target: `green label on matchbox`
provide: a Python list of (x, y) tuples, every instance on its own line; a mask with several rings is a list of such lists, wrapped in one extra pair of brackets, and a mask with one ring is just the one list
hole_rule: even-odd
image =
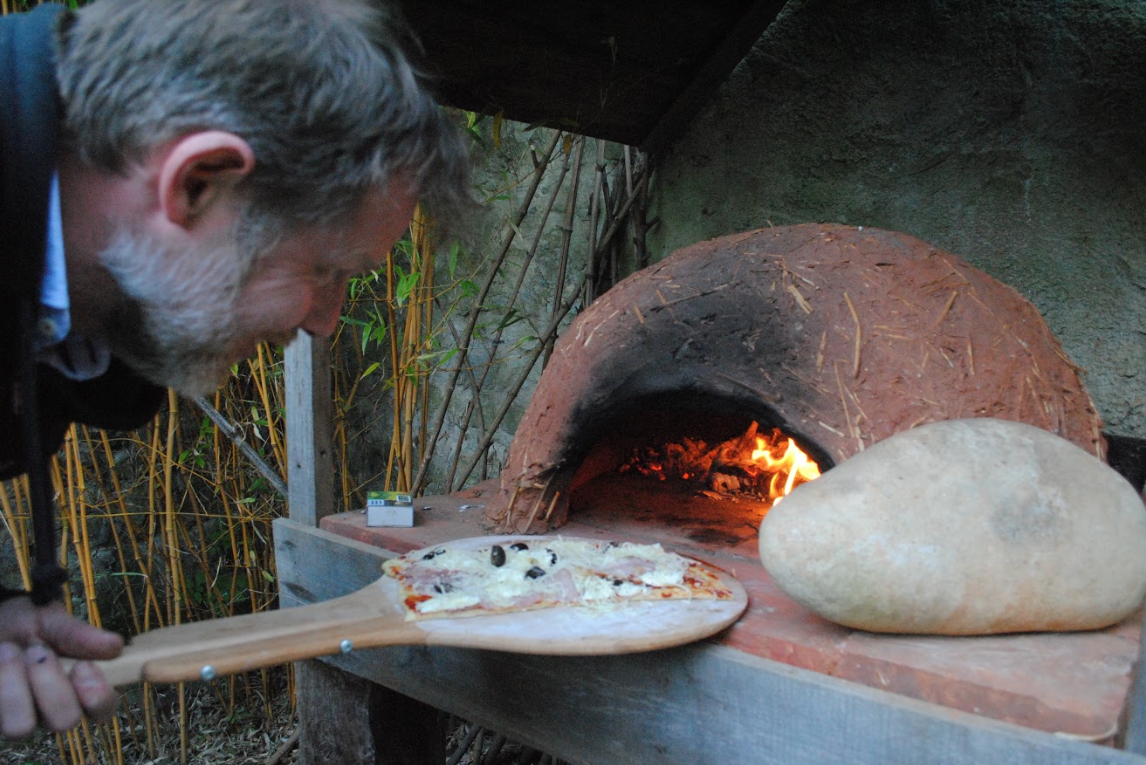
[(413, 504), (411, 495), (407, 493), (394, 492), (388, 491), (369, 491), (367, 494), (367, 507), (378, 506), (410, 506)]

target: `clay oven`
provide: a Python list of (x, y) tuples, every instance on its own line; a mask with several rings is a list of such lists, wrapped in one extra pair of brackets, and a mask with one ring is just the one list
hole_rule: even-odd
[(703, 420), (714, 437), (731, 437), (748, 422), (782, 430), (825, 469), (897, 432), (937, 420), (985, 416), (1022, 421), (1050, 430), (1104, 459), (1102, 424), (1075, 368), (1034, 307), (1016, 292), (957, 258), (906, 234), (836, 225), (805, 225), (766, 229), (717, 239), (688, 247), (621, 282), (581, 314), (561, 338), (518, 429), (500, 480), (501, 501), (491, 504), (487, 524), (500, 530), (540, 533), (561, 527), (570, 512), (570, 495), (593, 476), (616, 468), (634, 439), (665, 437)]

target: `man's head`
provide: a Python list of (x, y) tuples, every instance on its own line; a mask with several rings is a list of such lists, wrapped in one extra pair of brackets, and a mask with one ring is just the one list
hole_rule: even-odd
[(66, 148), (84, 181), (64, 187), (65, 236), (70, 268), (87, 246), (117, 287), (114, 299), (92, 307), (101, 317), (92, 331), (141, 374), (189, 393), (203, 393), (259, 339), (286, 340), (299, 328), (319, 334), (332, 331), (348, 276), (375, 266), (402, 229), (417, 198), (439, 215), (448, 215), (466, 197), (466, 159), (458, 133), (427, 92), (404, 53), (405, 33), (376, 3), (343, 0), (100, 0), (66, 20), (61, 28), (58, 78), (65, 111)]

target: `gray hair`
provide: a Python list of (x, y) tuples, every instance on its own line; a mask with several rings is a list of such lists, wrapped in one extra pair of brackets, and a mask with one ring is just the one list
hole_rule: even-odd
[(67, 17), (60, 26), (57, 76), (65, 110), (67, 138), (85, 161), (110, 172), (123, 172), (154, 148), (189, 132), (207, 129), (227, 130), (247, 140), (255, 153), (256, 165), (247, 182), (251, 215), (286, 225), (328, 223), (346, 219), (368, 188), (385, 186), (396, 177), (412, 184), (418, 196), (438, 218), (456, 211), (468, 197), (468, 162), (459, 129), (429, 94), (424, 78), (407, 59), (411, 40), (402, 22), (377, 0), (100, 0)]

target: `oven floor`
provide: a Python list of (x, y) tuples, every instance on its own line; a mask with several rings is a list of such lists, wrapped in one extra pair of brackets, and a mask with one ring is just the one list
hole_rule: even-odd
[[(854, 630), (825, 621), (792, 602), (771, 580), (758, 561), (756, 536), (760, 507), (751, 501), (732, 502), (663, 491), (643, 478), (602, 477), (576, 493), (568, 523), (559, 532), (570, 536), (650, 542), (704, 560), (733, 573), (751, 596), (748, 610), (738, 622), (714, 640), (747, 653), (952, 708), (1047, 731), (1108, 743), (1116, 733), (1138, 653), (1142, 614), (1138, 612), (1119, 625), (1100, 631), (1081, 633), (1047, 633), (973, 637), (930, 637), (883, 635)], [(415, 528), (367, 528), (362, 510), (325, 517), (320, 526), (327, 531), (399, 553), (459, 538), (485, 535), (482, 523), (487, 504), (497, 501), (497, 481), (489, 481), (468, 490), (444, 496), (429, 496), (416, 499)]]

